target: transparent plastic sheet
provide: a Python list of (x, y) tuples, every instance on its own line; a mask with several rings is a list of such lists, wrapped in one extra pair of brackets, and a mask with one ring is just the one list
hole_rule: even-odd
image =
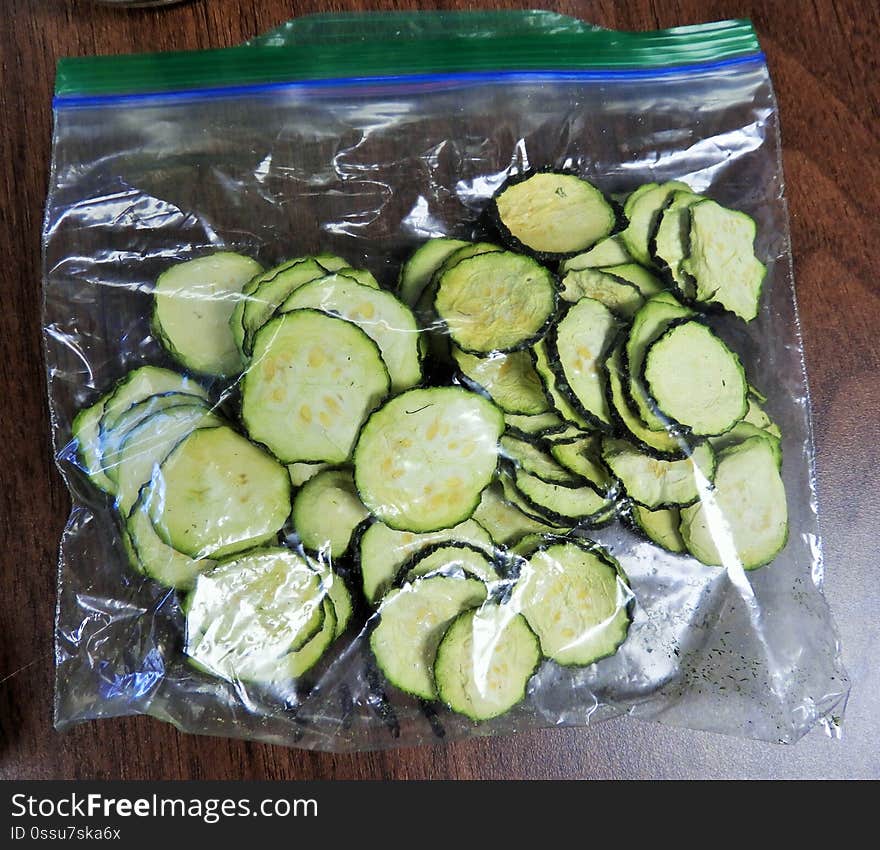
[[(359, 750), (506, 733), (533, 727), (584, 725), (624, 713), (682, 726), (774, 741), (794, 742), (818, 723), (837, 725), (849, 690), (834, 627), (824, 598), (809, 402), (795, 299), (780, 157), (778, 113), (766, 65), (759, 54), (734, 61), (621, 73), (532, 71), (276, 85), (240, 90), (58, 102), (44, 236), (44, 333), (55, 452), (74, 504), (61, 543), (57, 606), (55, 719), (59, 727), (94, 718), (146, 713), (192, 733), (234, 736), (321, 750)], [(759, 316), (748, 325), (728, 315), (710, 320), (744, 361), (750, 381), (768, 396), (767, 410), (782, 430), (790, 531), (787, 545), (770, 566), (748, 573), (735, 565), (715, 569), (649, 544), (619, 522), (585, 533), (609, 549), (630, 578), (635, 615), (626, 640), (613, 656), (583, 668), (541, 664), (522, 703), (496, 719), (478, 723), (400, 692), (379, 675), (369, 648), (370, 608), (358, 599), (353, 624), (303, 680), (279, 693), (209, 675), (186, 662), (182, 596), (132, 571), (111, 502), (84, 476), (71, 428), (73, 417), (137, 365), (152, 364), (179, 369), (150, 331), (151, 292), (158, 275), (172, 264), (222, 248), (256, 257), (266, 269), (293, 256), (330, 251), (373, 273), (384, 287), (394, 288), (401, 262), (427, 237), (476, 237), (487, 201), (513, 169), (571, 168), (611, 195), (626, 194), (644, 182), (676, 179), (756, 219), (756, 254), (769, 266)], [(435, 37), (437, 24), (415, 14), (391, 23), (391, 38)], [(234, 418), (237, 381), (200, 378), (223, 413)], [(318, 31), (345, 47), (358, 24), (302, 21), (312, 44)], [(297, 43), (298, 22), (291, 22), (264, 42), (280, 52)], [(499, 25), (484, 16), (478, 26), (462, 26), (470, 39), (492, 40)], [(346, 561), (338, 565), (357, 595), (357, 567)], [(546, 32), (566, 32), (565, 19), (549, 16)]]

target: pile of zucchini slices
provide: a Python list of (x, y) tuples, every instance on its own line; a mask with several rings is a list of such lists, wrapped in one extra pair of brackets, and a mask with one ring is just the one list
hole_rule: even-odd
[[(224, 251), (171, 266), (154, 284), (152, 333), (183, 371), (145, 365), (131, 371), (73, 421), (77, 458), (93, 484), (113, 499), (131, 565), (144, 575), (181, 593), (186, 621), (185, 653), (196, 667), (219, 678), (271, 688), (293, 685), (322, 659), (345, 632), (365, 637), (376, 665), (395, 688), (479, 721), (500, 715), (521, 701), (541, 660), (583, 667), (615, 653), (627, 636), (636, 597), (617, 560), (583, 533), (621, 518), (655, 545), (709, 564), (752, 569), (773, 561), (788, 537), (779, 430), (764, 410), (765, 398), (749, 384), (740, 358), (706, 322), (710, 307), (750, 321), (757, 313), (765, 267), (755, 258), (753, 220), (675, 182), (640, 186), (621, 205), (575, 174), (546, 171), (513, 176), (492, 198), (479, 241), (433, 238), (417, 248), (402, 267), (394, 291), (333, 254), (300, 257), (265, 271), (250, 258)], [(226, 392), (216, 401), (192, 375), (219, 376)]]

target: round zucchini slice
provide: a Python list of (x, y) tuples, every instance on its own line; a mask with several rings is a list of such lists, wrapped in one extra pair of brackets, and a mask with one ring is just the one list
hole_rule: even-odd
[(558, 383), (558, 375), (551, 365), (546, 339), (542, 339), (530, 350), (535, 369), (541, 380), (548, 401), (559, 415), (569, 424), (584, 430), (590, 430), (593, 426), (573, 405), (565, 394), (561, 392)]
[(567, 310), (547, 339), (547, 352), (551, 366), (557, 371), (557, 387), (587, 420), (610, 430), (611, 419), (606, 390), (606, 376), (603, 366), (608, 349), (614, 341), (618, 328), (614, 314), (603, 304), (590, 298), (583, 298)]
[(670, 293), (665, 292), (649, 299), (636, 314), (631, 325), (623, 352), (625, 368), (628, 374), (627, 390), (635, 412), (647, 428), (654, 431), (664, 431), (668, 425), (668, 421), (658, 416), (643, 381), (644, 361), (648, 348), (677, 320), (694, 317), (693, 311), (683, 305)]
[(226, 562), (198, 576), (187, 604), (185, 652), (202, 668), (227, 681), (276, 685), (286, 683), (304, 673), (302, 657), (297, 654), (323, 633), (329, 631), (328, 639), (319, 643), (322, 652), (335, 636), (336, 616), (320, 576), (307, 561), (288, 549), (279, 547), (256, 550)]
[(487, 720), (505, 713), (524, 699), (528, 682), (542, 661), (539, 640), (523, 616), (517, 613), (509, 606), (489, 602), (480, 607), (463, 612), (450, 625), (438, 647), (434, 667), (434, 675), (440, 699), (451, 709), (476, 721)]
[(616, 315), (626, 319), (631, 318), (644, 302), (644, 298), (639, 289), (631, 282), (600, 269), (587, 268), (567, 272), (562, 280), (561, 298), (565, 301), (574, 303), (583, 298), (590, 298), (601, 303)]
[(781, 470), (782, 462), (782, 451), (780, 438), (768, 431), (749, 422), (744, 419), (736, 424), (728, 431), (716, 437), (709, 438), (709, 442), (717, 453), (744, 442), (747, 438), (758, 437), (765, 439), (771, 447), (778, 466)]
[(630, 255), (641, 265), (650, 267), (652, 263), (649, 248), (649, 240), (656, 227), (656, 223), (669, 197), (676, 191), (690, 191), (690, 186), (677, 180), (661, 184), (645, 184), (630, 195), (624, 206), (624, 213), (629, 222), (626, 229), (622, 231), (621, 236)]
[(521, 415), (537, 415), (548, 411), (549, 407), (540, 378), (535, 370), (531, 357), (527, 351), (518, 351), (505, 354), (497, 352), (480, 357), (465, 352), (453, 345), (451, 353), (465, 381), (483, 391), (506, 413)]
[(153, 476), (155, 467), (160, 464), (178, 443), (189, 434), (201, 428), (222, 426), (224, 422), (204, 406), (198, 404), (169, 407), (154, 414), (130, 430), (123, 440), (114, 456), (113, 478), (116, 484), (116, 507), (125, 518), (137, 500), (142, 487), (150, 481)]
[(198, 396), (177, 392), (172, 392), (159, 395), (151, 396), (135, 404), (119, 417), (113, 428), (101, 433), (101, 455), (104, 471), (116, 487), (118, 483), (117, 477), (119, 460), (118, 453), (123, 442), (132, 431), (153, 415), (178, 406), (199, 406), (206, 412), (211, 412), (208, 403)]
[(230, 326), (230, 320), (237, 302), (244, 297), (242, 291), (246, 284), (262, 271), (261, 266), (249, 257), (229, 252), (219, 253), (177, 264), (161, 274), (155, 284), (152, 323), (154, 334), (170, 354), (188, 369), (207, 374), (229, 376), (239, 373), (244, 365)]
[(559, 524), (566, 525), (591, 524), (604, 521), (613, 501), (601, 494), (589, 483), (576, 480), (571, 483), (549, 483), (521, 469), (516, 472), (514, 480), (517, 489), (522, 496), (538, 513)]
[(626, 434), (627, 438), (645, 452), (663, 458), (683, 458), (685, 445), (682, 440), (666, 431), (651, 431), (633, 410), (625, 387), (626, 377), (623, 366), (623, 342), (619, 341), (604, 364), (608, 378), (608, 394), (610, 409), (620, 431)]
[(659, 218), (655, 232), (650, 241), (650, 250), (655, 264), (666, 276), (680, 294), (687, 299), (693, 299), (696, 293), (693, 279), (680, 266), (689, 253), (690, 207), (703, 199), (701, 195), (687, 191), (674, 191)]
[(198, 575), (216, 565), (216, 561), (209, 559), (194, 559), (179, 552), (165, 543), (157, 533), (150, 519), (147, 507), (142, 495), (132, 508), (126, 520), (126, 532), (137, 560), (143, 573), (163, 586), (189, 591)]
[(189, 377), (165, 368), (147, 365), (131, 371), (122, 378), (106, 398), (100, 422), (100, 430), (102, 434), (113, 430), (121, 417), (134, 405), (152, 396), (175, 392), (198, 396), (205, 400), (209, 399), (206, 390), (197, 382)]
[(572, 539), (540, 547), (523, 565), (511, 602), (514, 609), (520, 611), (538, 637), (543, 654), (563, 666), (584, 666), (614, 654), (626, 638), (631, 621), (633, 595), (626, 577), (614, 560), (599, 547), (586, 541)]
[(378, 611), (379, 622), (370, 635), (370, 646), (379, 667), (390, 682), (401, 690), (429, 701), (437, 697), (433, 671), (437, 648), (451, 621), (462, 611), (482, 604), (486, 598), (486, 584), (475, 579), (464, 579), (439, 575), (422, 578), (391, 591), (384, 599)]
[(223, 426), (196, 430), (180, 442), (166, 458), (155, 474), (145, 497), (153, 524), (164, 541), (179, 551), (193, 558), (213, 557), (218, 558), (241, 551), (281, 529), (290, 512), (290, 485), (287, 470), (270, 455), (228, 427)]
[[(440, 326), (435, 313), (434, 304), (440, 279), (444, 273), (463, 260), (482, 254), (499, 252), (503, 250), (499, 245), (487, 242), (465, 243), (448, 255), (436, 269), (424, 288), (415, 308), (416, 316), (422, 327), (434, 330), (439, 330)], [(440, 345), (449, 341), (435, 333), (430, 340), (434, 354), (440, 353)]]
[(576, 524), (572, 521), (558, 520), (551, 518), (547, 511), (543, 510), (528, 500), (524, 496), (517, 488), (513, 476), (503, 472), (499, 477), (505, 499), (528, 517), (536, 522), (553, 527), (555, 529), (565, 529), (558, 532), (563, 534), (565, 530), (569, 530)]
[(559, 271), (560, 275), (565, 275), (570, 271), (591, 268), (599, 268), (631, 263), (632, 259), (627, 250), (619, 234), (615, 234), (599, 241), (588, 251), (565, 260), (560, 264)]
[(635, 263), (629, 262), (624, 264), (608, 267), (603, 267), (601, 271), (633, 284), (646, 300), (662, 292), (665, 288), (660, 279), (647, 269)]
[(464, 351), (480, 355), (495, 351), (508, 352), (529, 346), (543, 335), (555, 311), (557, 297), (554, 277), (549, 271), (531, 258), (505, 251), (480, 254), (460, 261), (440, 276), (434, 305), (437, 315), (444, 323), (452, 340)]
[(298, 310), (273, 319), (260, 330), (255, 339), (253, 361), (243, 380), (242, 397), (242, 420), (251, 438), (264, 444), (285, 463), (322, 461), (341, 464), (348, 459), (363, 421), (390, 391), (389, 377), (377, 345), (356, 324), (313, 310)]
[(378, 346), (390, 377), (394, 393), (410, 388), (422, 380), (421, 365), (418, 347), (418, 329), (413, 313), (391, 293), (364, 285), (337, 273), (308, 283), (296, 290), (277, 310), (281, 314), (302, 309), (314, 309), (342, 318), (360, 327)]
[(501, 437), (500, 444), (502, 454), (517, 467), (549, 483), (577, 484), (578, 477), (555, 461), (553, 457), (546, 451), (541, 443), (533, 438), (529, 440), (518, 438), (508, 434)]
[(450, 528), (428, 533), (417, 533), (395, 530), (381, 522), (367, 520), (355, 534), (357, 541), (358, 565), (362, 580), (363, 593), (368, 602), (373, 603), (382, 597), (400, 572), (404, 563), (429, 546), (444, 543), (467, 543), (487, 552), (492, 552), (492, 539), (484, 528), (473, 520), (468, 520)]
[(744, 213), (726, 208), (707, 198), (690, 207), (690, 223), (689, 256), (681, 262), (681, 269), (696, 281), (695, 300), (717, 305), (748, 322), (757, 316), (762, 288), (767, 269), (754, 254), (756, 227), (754, 220)]
[(305, 548), (335, 558), (341, 557), (348, 550), (354, 530), (369, 514), (358, 497), (351, 471), (347, 469), (328, 469), (318, 473), (302, 486), (294, 499), (292, 516), (294, 527)]
[(82, 469), (94, 485), (106, 493), (112, 493), (115, 489), (115, 484), (107, 475), (102, 466), (100, 443), (100, 421), (104, 411), (105, 398), (102, 398), (88, 408), (81, 409), (76, 415), (72, 423), (72, 435), (76, 443), (76, 452)]
[(607, 438), (603, 441), (602, 456), (605, 463), (619, 480), (627, 495), (637, 503), (651, 509), (688, 505), (699, 499), (705, 487), (713, 481), (715, 470), (715, 454), (709, 443), (701, 443), (694, 448), (689, 456), (679, 460), (662, 460), (640, 452), (635, 446), (624, 440)]
[[(147, 414), (141, 403), (148, 400), (158, 409), (165, 402), (151, 401), (152, 397), (178, 393), (190, 399), (194, 396), (206, 400), (208, 396), (203, 387), (192, 379), (170, 370), (153, 366), (145, 366), (131, 371), (118, 382), (114, 388), (90, 407), (80, 411), (73, 421), (72, 432), (77, 444), (77, 453), (85, 471), (93, 483), (106, 493), (115, 494), (116, 484), (104, 469), (104, 448), (107, 444), (112, 452), (116, 444), (115, 428), (118, 423), (124, 426), (119, 435), (135, 424), (132, 420)], [(133, 412), (135, 405), (139, 410)]]
[(673, 324), (647, 351), (644, 368), (644, 379), (651, 397), (662, 415), (699, 436), (716, 435), (727, 431), (746, 414), (748, 392), (744, 369), (739, 359), (711, 329), (696, 320)]
[(393, 399), (372, 414), (364, 425), (354, 453), (355, 481), (362, 501), (372, 513), (389, 526), (399, 530), (425, 532), (447, 528), (469, 518), (479, 502), (481, 492), (489, 483), (497, 467), (499, 438), (504, 428), (503, 416), (498, 408), (481, 396), (461, 388), (445, 387), (411, 390)]
[(560, 465), (574, 474), (587, 480), (603, 493), (609, 494), (613, 489), (615, 482), (614, 478), (601, 460), (601, 443), (599, 434), (588, 434), (570, 438), (566, 440), (553, 443), (550, 448), (551, 455)]
[(573, 174), (545, 171), (514, 176), (495, 195), (490, 209), (505, 242), (515, 249), (524, 249), (548, 260), (561, 259), (583, 252), (613, 232), (617, 222), (617, 213), (599, 189), (587, 181)]
[(753, 437), (720, 453), (713, 489), (698, 503), (681, 511), (681, 533), (689, 552), (705, 565), (741, 565), (743, 569), (753, 570), (771, 562), (785, 546), (788, 536), (788, 517), (786, 495), (773, 450), (767, 440), (761, 437)]

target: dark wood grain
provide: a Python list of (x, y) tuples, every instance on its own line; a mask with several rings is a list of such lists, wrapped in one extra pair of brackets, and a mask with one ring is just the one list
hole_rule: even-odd
[[(0, 164), (0, 374), (3, 386), (0, 443), (3, 447), (0, 526), (3, 585), (0, 607), (0, 776), (8, 778), (482, 778), (682, 775), (688, 773), (746, 775), (880, 775), (880, 754), (868, 715), (878, 716), (876, 676), (867, 661), (877, 640), (877, 581), (859, 590), (855, 578), (876, 569), (880, 454), (880, 287), (877, 283), (880, 199), (878, 125), (880, 6), (855, 0), (800, 2), (655, 2), (651, 0), (545, 3), (550, 8), (613, 28), (644, 29), (732, 17), (752, 16), (769, 59), (780, 107), (797, 286), (813, 400), (831, 603), (842, 629), (856, 686), (850, 707), (854, 740), (798, 744), (796, 757), (782, 756), (782, 749), (617, 721), (592, 729), (537, 732), (515, 738), (360, 755), (323, 755), (254, 744), (184, 736), (160, 723), (142, 718), (84, 724), (62, 735), (51, 728), (52, 634), (56, 548), (68, 508), (67, 494), (52, 464), (40, 338), (40, 226), (48, 173), (54, 63), (59, 56), (231, 46), (296, 15), (318, 11), (407, 8), (411, 4), (221, 0), (198, 0), (165, 10), (118, 10), (79, 0), (6, 0), (0, 32)], [(484, 4), (458, 1), (439, 6), (470, 9)], [(848, 628), (849, 622), (867, 624), (861, 631)]]

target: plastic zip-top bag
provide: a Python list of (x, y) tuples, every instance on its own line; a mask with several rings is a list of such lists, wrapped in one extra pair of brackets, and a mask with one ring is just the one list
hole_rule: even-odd
[(58, 65), (52, 171), (44, 229), (44, 335), (56, 460), (73, 500), (59, 555), (55, 723), (146, 713), (186, 730), (341, 752), (546, 726), (583, 725), (621, 714), (771, 741), (795, 741), (817, 724), (837, 724), (849, 690), (823, 586), (809, 403), (794, 290), (780, 159), (779, 118), (767, 67), (750, 23), (732, 21), (646, 33), (611, 32), (560, 16), (532, 12), (321, 17), (296, 20), (238, 49), (64, 60)]

